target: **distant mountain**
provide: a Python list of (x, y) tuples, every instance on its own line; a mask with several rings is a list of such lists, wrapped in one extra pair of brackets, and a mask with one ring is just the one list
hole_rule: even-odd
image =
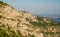
[(60, 18), (57, 18), (53, 19), (53, 18), (51, 19), (57, 22), (60, 22)]
[(0, 37), (60, 37), (60, 23), (53, 21), (48, 18), (39, 16), (35, 16), (30, 13), (27, 11), (19, 11), (7, 4), (1, 1), (0, 2)]
[(60, 22), (60, 16), (46, 16), (49, 18), (54, 21), (59, 22)]

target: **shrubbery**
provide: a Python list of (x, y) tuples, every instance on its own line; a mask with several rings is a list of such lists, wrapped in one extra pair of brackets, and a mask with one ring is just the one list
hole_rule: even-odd
[(0, 15), (0, 20), (2, 17), (2, 15)]
[[(19, 30), (17, 30), (17, 33), (13, 30), (12, 29), (9, 25), (10, 24), (4, 25), (6, 24), (2, 24), (0, 27), (0, 37), (36, 37), (34, 35), (30, 35), (30, 34), (26, 36), (23, 36)], [(5, 28), (7, 25), (8, 29)]]
[(44, 27), (44, 26), (41, 22), (29, 21), (32, 25), (40, 27)]

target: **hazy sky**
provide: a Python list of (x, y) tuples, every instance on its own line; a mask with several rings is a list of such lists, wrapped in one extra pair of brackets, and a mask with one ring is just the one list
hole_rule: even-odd
[(7, 3), (15, 8), (19, 10), (26, 10), (31, 12), (32, 13), (39, 15), (60, 15), (60, 0), (1, 0)]

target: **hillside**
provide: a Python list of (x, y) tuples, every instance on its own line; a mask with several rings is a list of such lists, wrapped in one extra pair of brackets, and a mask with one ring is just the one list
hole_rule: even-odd
[(27, 11), (19, 11), (7, 4), (1, 1), (0, 2), (0, 37), (60, 37), (60, 23), (56, 22), (53, 21), (48, 18), (39, 16), (35, 16), (30, 13)]

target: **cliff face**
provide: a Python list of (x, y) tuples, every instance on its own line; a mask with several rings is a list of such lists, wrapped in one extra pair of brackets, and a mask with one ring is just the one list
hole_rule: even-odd
[(43, 17), (34, 16), (30, 13), (27, 11), (19, 11), (15, 9), (9, 5), (0, 1), (0, 37), (60, 37), (60, 23), (55, 22), (47, 18)]

